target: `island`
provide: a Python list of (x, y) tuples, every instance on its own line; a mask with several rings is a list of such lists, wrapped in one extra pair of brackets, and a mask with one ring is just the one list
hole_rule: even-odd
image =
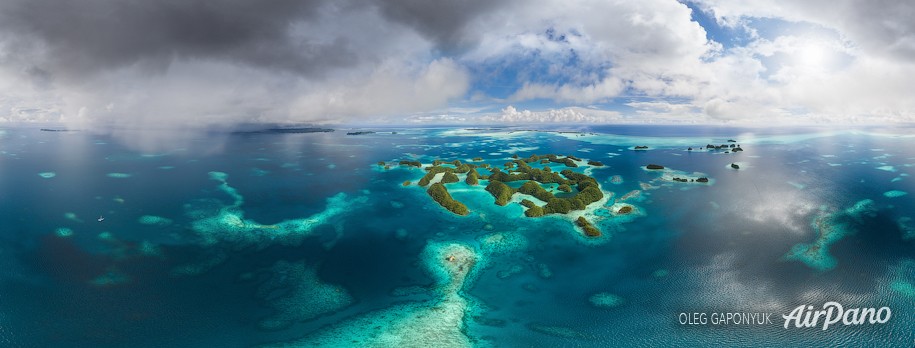
[(360, 135), (375, 134), (375, 132), (373, 131), (358, 131), (354, 132), (349, 132), (345, 134), (347, 135)]
[(450, 195), (445, 187), (443, 183), (436, 183), (431, 185), (427, 192), (438, 204), (450, 211), (458, 215), (468, 215), (469, 211), (464, 204), (453, 199)]
[(68, 132), (73, 130), (65, 129), (55, 129), (45, 128), (41, 128), (40, 131), (47, 132)]
[(256, 130), (241, 130), (231, 132), (234, 134), (286, 134), (309, 133), (323, 133), (334, 132), (334, 129), (325, 128), (309, 127), (279, 127), (277, 128), (272, 128)]
[[(562, 156), (553, 154), (522, 156), (515, 154), (510, 161), (503, 163), (502, 168), (465, 163), (458, 160), (448, 161), (437, 159), (427, 166), (416, 161), (402, 160), (401, 164), (423, 169), (425, 173), (415, 185), (422, 187), (428, 187), (427, 192), (438, 204), (452, 213), (463, 216), (469, 214), (467, 206), (451, 197), (446, 185), (458, 184), (462, 181), (469, 186), (479, 185), (482, 180), (486, 180), (484, 190), (492, 196), (496, 205), (505, 206), (513, 202), (513, 195), (517, 193), (535, 198), (542, 203), (536, 203), (530, 199), (521, 199), (520, 204), (525, 207), (524, 216), (534, 218), (554, 214), (567, 214), (577, 211), (586, 210), (587, 206), (603, 199), (604, 195), (597, 180), (593, 177), (582, 173), (575, 172), (567, 168), (576, 168), (585, 163), (592, 167), (604, 166), (598, 161), (587, 161), (571, 155)], [(599, 229), (581, 216), (577, 216), (580, 220), (588, 223), (577, 223), (587, 237), (601, 237)], [(548, 166), (551, 162), (564, 165), (567, 169), (557, 172)], [(531, 164), (546, 165), (541, 168), (532, 167)], [(561, 192), (560, 196), (554, 195), (553, 190)], [(404, 186), (412, 186), (410, 182), (404, 182)], [(485, 173), (490, 173), (485, 175), (478, 172), (478, 168)]]
[(264, 132), (269, 133), (317, 133), (334, 132), (334, 129), (324, 128), (320, 128), (305, 127), (301, 128), (273, 128), (265, 130)]
[(419, 168), (423, 166), (422, 165), (421, 162), (417, 161), (402, 160), (398, 163), (401, 165), (412, 166)]
[(579, 217), (576, 221), (576, 225), (580, 227), (588, 237), (599, 237), (602, 233), (595, 227), (589, 221), (583, 217)]

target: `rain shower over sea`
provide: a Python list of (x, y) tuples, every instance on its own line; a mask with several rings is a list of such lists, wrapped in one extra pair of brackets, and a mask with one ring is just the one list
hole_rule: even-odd
[[(319, 132), (203, 133), (151, 150), (121, 138), (88, 131), (49, 132), (30, 128), (0, 128), (0, 347), (410, 347), (805, 346), (910, 346), (915, 340), (915, 199), (915, 136), (912, 128), (858, 129), (596, 126), (569, 128), (373, 128)], [(878, 321), (822, 323), (840, 312), (855, 319), (872, 309)], [(795, 325), (818, 311), (824, 311), (815, 326)], [(711, 317), (732, 319), (711, 324)]]

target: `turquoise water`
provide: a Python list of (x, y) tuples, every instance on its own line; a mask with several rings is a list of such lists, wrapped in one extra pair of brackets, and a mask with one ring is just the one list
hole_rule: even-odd
[[(374, 134), (347, 136), (344, 132), (300, 134), (205, 134), (155, 151), (124, 145), (119, 138), (85, 132), (42, 132), (35, 129), (0, 130), (0, 268), (0, 345), (14, 347), (369, 346), (636, 346), (707, 345), (752, 346), (910, 346), (915, 340), (915, 278), (913, 181), (915, 138), (911, 129), (824, 130), (630, 126), (580, 128), (573, 133), (535, 132), (512, 129), (412, 128), (380, 129)], [(424, 170), (396, 164), (403, 159), (429, 164), (436, 159), (501, 167), (515, 155), (549, 154), (574, 155), (585, 160), (572, 170), (594, 176), (607, 198), (582, 211), (604, 234), (597, 238), (585, 237), (568, 217), (525, 218), (519, 200), (502, 207), (480, 185), (448, 184), (449, 193), (471, 211), (459, 217), (438, 206), (417, 183)], [(819, 308), (829, 300), (851, 307), (890, 307), (893, 315), (887, 324), (784, 329), (782, 316), (803, 303)], [(773, 312), (771, 325), (681, 325), (678, 315), (695, 312)], [(706, 144), (729, 144), (729, 138), (746, 151), (704, 150)], [(711, 179), (708, 184), (673, 182), (672, 177)], [(643, 169), (648, 163), (665, 165), (663, 172)], [(634, 207), (631, 214), (616, 214), (620, 206)], [(585, 165), (588, 160), (601, 161), (602, 167)], [(551, 163), (555, 172), (566, 167)]]

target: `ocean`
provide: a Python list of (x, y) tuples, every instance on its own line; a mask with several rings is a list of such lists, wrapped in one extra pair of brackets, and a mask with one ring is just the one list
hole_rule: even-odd
[[(359, 128), (373, 133), (346, 135), (347, 130), (313, 133), (185, 133), (181, 140), (150, 147), (143, 136), (18, 128), (0, 130), (0, 347), (179, 347), (434, 346), (531, 347), (684, 346), (911, 346), (915, 341), (915, 201), (910, 194), (915, 188), (915, 131), (906, 127), (841, 129), (674, 126), (583, 126), (579, 127)], [(468, 215), (456, 215), (436, 203), (418, 182), (427, 171), (399, 161), (417, 161), (426, 168), (438, 160), (472, 165), (488, 176), (482, 165), (497, 167), (533, 156), (530, 167), (587, 174), (597, 182), (604, 198), (572, 213), (526, 218), (522, 198), (547, 203), (517, 192), (505, 206), (496, 205), (484, 179), (476, 186), (460, 181), (444, 185), (453, 199), (466, 205)], [(839, 312), (825, 313), (828, 302), (839, 303), (851, 319), (871, 307), (880, 321), (823, 324)], [(809, 318), (785, 319), (801, 305), (824, 312), (815, 324)], [(574, 221), (582, 215), (601, 231), (600, 237), (587, 237)], [(547, 153), (574, 159), (575, 166), (542, 160)], [(769, 317), (772, 321), (747, 323), (740, 313)], [(559, 197), (573, 197), (554, 186), (542, 185)]]

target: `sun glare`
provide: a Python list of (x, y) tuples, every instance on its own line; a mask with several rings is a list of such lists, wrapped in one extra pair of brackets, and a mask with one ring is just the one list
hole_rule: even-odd
[(797, 70), (804, 71), (810, 73), (831, 71), (840, 67), (843, 59), (843, 53), (841, 49), (837, 47), (835, 42), (814, 37), (806, 37), (800, 39), (793, 45), (793, 49), (788, 52), (790, 56), (789, 64)]
[(809, 68), (816, 68), (825, 67), (828, 53), (826, 48), (819, 44), (809, 44), (811, 45), (806, 45), (798, 50), (796, 54), (796, 64)]

